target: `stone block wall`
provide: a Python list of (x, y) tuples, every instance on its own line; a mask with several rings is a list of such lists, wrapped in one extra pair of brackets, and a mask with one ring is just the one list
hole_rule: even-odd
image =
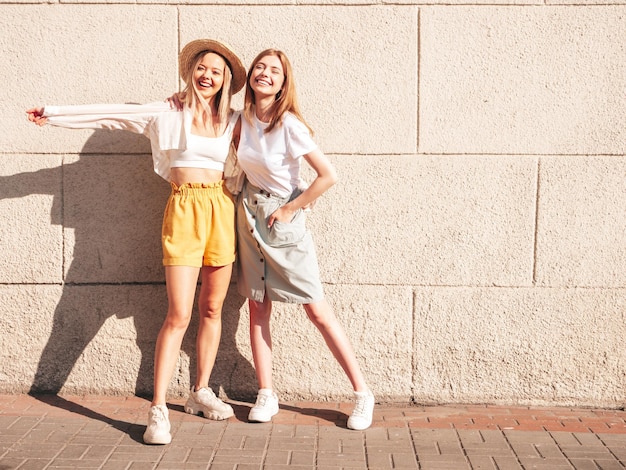
[[(148, 140), (130, 133), (39, 128), (26, 121), (25, 109), (37, 105), (161, 101), (179, 88), (177, 53), (189, 40), (207, 36), (230, 43), (247, 66), (259, 51), (272, 46), (284, 50), (294, 65), (301, 105), (320, 146), (337, 167), (341, 181), (321, 198), (308, 220), (317, 244), (326, 293), (350, 336), (369, 381), (380, 402), (477, 403), (615, 407), (625, 404), (626, 376), (626, 88), (626, 6), (616, 1), (416, 1), (212, 2), (0, 1), (0, 82), (0, 273), (0, 393), (54, 390), (62, 393), (151, 394), (153, 346), (167, 307), (160, 249), (160, 220), (170, 186), (152, 172)], [(282, 399), (342, 399), (351, 395), (349, 383), (300, 307), (276, 304), (274, 313), (275, 385)], [(247, 399), (257, 393), (247, 332), (248, 310), (233, 281), (224, 312), (224, 332), (211, 384), (229, 397)], [(185, 395), (195, 372), (195, 327), (191, 324), (170, 389), (173, 396)]]

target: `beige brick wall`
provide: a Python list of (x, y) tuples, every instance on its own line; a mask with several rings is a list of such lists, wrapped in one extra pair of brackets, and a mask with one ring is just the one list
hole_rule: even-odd
[[(615, 1), (493, 1), (273, 2), (193, 2), (0, 2), (1, 83), (0, 122), (0, 393), (20, 393), (33, 387), (59, 389), (64, 393), (150, 394), (154, 341), (167, 308), (159, 244), (161, 215), (170, 187), (152, 172), (147, 139), (122, 132), (80, 131), (34, 126), (26, 121), (24, 110), (34, 105), (160, 101), (178, 88), (177, 53), (188, 40), (211, 36), (233, 45), (247, 65), (262, 48), (277, 47), (288, 53), (294, 66), (302, 106), (320, 145), (338, 168), (341, 181), (320, 200), (309, 219), (317, 244), (327, 295), (350, 336), (373, 390), (382, 401), (434, 403), (485, 403), (615, 407), (625, 404), (626, 372), (626, 204), (626, 7)], [(275, 385), (283, 399), (340, 399), (350, 396), (350, 385), (300, 307), (277, 304), (274, 317)], [(211, 384), (234, 398), (249, 398), (257, 391), (247, 335), (248, 314), (244, 299), (236, 294), (234, 279), (224, 313), (224, 333)], [(172, 395), (184, 395), (195, 372), (194, 322), (188, 331), (171, 388)]]

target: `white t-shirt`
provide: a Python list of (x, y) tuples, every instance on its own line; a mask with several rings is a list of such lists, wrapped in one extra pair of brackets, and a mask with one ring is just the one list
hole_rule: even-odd
[(269, 133), (264, 132), (268, 125), (258, 120), (255, 115), (252, 125), (242, 115), (242, 124), (241, 135), (237, 154), (239, 162), (248, 179), (252, 184), (273, 194), (287, 198), (300, 183), (300, 173), (301, 157), (317, 148), (307, 127), (291, 113), (286, 113), (283, 118), (282, 125), (277, 126)]

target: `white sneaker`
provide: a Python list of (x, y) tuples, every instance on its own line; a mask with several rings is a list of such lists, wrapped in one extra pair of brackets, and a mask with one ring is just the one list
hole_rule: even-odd
[(347, 427), (354, 430), (366, 430), (372, 423), (375, 400), (371, 391), (365, 392), (354, 392), (356, 397), (356, 405), (347, 423)]
[(203, 414), (205, 418), (216, 420), (223, 420), (234, 416), (233, 408), (228, 404), (225, 403), (215, 395), (211, 388), (204, 387), (196, 391), (194, 386), (190, 391), (190, 395), (184, 407), (186, 413), (196, 415)]
[(279, 410), (277, 395), (270, 389), (259, 389), (255, 404), (249, 412), (248, 421), (255, 422), (269, 422), (273, 416), (277, 414)]
[(169, 444), (171, 441), (169, 413), (166, 405), (155, 405), (150, 408), (148, 416), (148, 423), (147, 428), (143, 436), (143, 439), (146, 444)]

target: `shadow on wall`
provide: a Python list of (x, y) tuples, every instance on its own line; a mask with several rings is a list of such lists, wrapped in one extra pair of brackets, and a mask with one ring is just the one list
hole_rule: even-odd
[[(134, 382), (134, 394), (141, 396), (152, 396), (153, 361), (156, 338), (167, 310), (167, 302), (161, 258), (160, 238), (162, 214), (170, 187), (152, 172), (151, 155), (96, 154), (104, 149), (119, 148), (120, 141), (130, 142), (129, 148), (137, 147), (145, 137), (119, 131), (95, 131), (85, 144), (78, 159), (57, 168), (13, 175), (7, 178), (7, 184), (0, 184), (0, 198), (15, 198), (50, 192), (50, 181), (62, 180), (61, 196), (54, 199), (50, 222), (74, 230), (74, 246), (72, 259), (66, 259), (63, 293), (55, 309), (50, 336), (42, 352), (30, 390), (31, 394), (58, 393), (63, 389), (69, 393), (121, 393), (106, 385), (107, 376), (118, 378), (125, 373), (127, 382)], [(211, 380), (213, 390), (223, 389), (230, 398), (247, 398), (256, 394), (256, 381), (253, 367), (237, 348), (236, 335), (243, 298), (236, 293), (235, 284), (231, 283), (223, 313), (223, 330), (221, 343)], [(84, 373), (76, 384), (67, 383), (70, 374), (81, 359), (82, 355), (107, 320), (112, 317), (133, 319), (136, 333), (136, 345), (141, 355), (139, 369), (134, 378), (136, 358), (129, 356), (127, 364), (119, 364), (119, 357), (134, 353), (123, 351), (125, 338), (132, 342), (132, 332), (114, 342), (104, 339), (105, 346), (90, 354), (102, 357), (89, 380), (97, 385), (81, 386)], [(195, 309), (182, 349), (191, 358), (189, 382), (195, 379), (195, 339), (197, 328), (197, 312)]]

